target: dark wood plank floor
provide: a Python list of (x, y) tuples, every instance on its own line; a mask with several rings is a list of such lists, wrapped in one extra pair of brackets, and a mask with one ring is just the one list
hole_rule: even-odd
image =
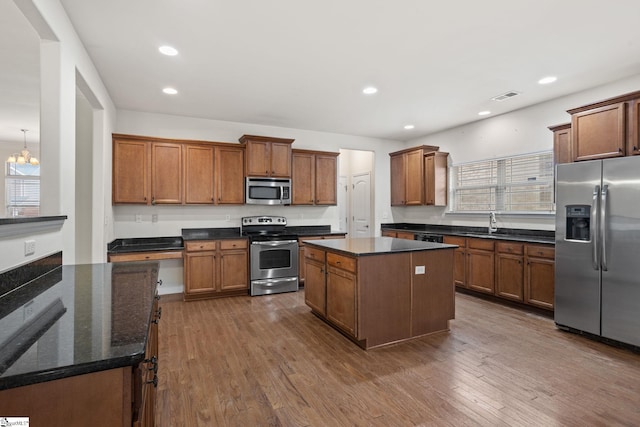
[(380, 349), (363, 351), (313, 315), (304, 304), (304, 292), (258, 297), (238, 297), (185, 303), (180, 301), (162, 302), (163, 314), (159, 329), (160, 359), (158, 398), (156, 410), (158, 426), (482, 426), (640, 426), (640, 355), (557, 330), (550, 318), (461, 294), (456, 295), (456, 320), (451, 322), (451, 331)]

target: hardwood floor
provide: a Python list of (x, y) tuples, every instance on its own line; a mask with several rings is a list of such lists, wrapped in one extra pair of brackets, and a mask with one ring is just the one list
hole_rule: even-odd
[(302, 292), (256, 297), (237, 297), (191, 302), (174, 301), (162, 302), (163, 315), (159, 327), (160, 363), (157, 408), (157, 426), (539, 426), (640, 426), (640, 355), (557, 330), (552, 319), (462, 294), (456, 295), (456, 317), (450, 331), (379, 349), (364, 351), (314, 316), (306, 305)]

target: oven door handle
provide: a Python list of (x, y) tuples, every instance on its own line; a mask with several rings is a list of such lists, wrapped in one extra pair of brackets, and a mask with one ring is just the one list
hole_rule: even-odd
[(262, 280), (254, 280), (250, 282), (255, 285), (270, 286), (276, 286), (283, 283), (297, 281), (298, 279), (297, 277), (294, 277), (290, 278), (281, 278)]
[(282, 241), (259, 241), (250, 243), (253, 245), (269, 246), (273, 246), (271, 247), (287, 245), (294, 243), (297, 243), (297, 240), (286, 240)]

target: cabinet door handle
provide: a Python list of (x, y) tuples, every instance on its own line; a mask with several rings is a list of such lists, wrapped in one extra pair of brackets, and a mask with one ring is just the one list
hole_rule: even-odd
[(637, 151), (638, 150), (637, 146), (633, 146), (633, 151)]
[(620, 146), (618, 149), (619, 154), (620, 153), (624, 152), (623, 151), (623, 150)]
[(160, 286), (162, 286), (163, 282), (161, 278), (160, 280), (157, 281), (157, 284)]

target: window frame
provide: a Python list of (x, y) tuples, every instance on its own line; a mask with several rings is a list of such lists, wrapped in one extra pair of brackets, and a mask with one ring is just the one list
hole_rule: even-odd
[[(543, 150), (535, 152), (477, 160), (452, 165), (449, 169), (449, 204), (446, 214), (451, 215), (471, 215), (486, 214), (490, 212), (494, 212), (505, 215), (555, 216), (555, 167), (553, 155), (553, 150)], [(549, 202), (541, 202), (537, 204), (549, 203), (550, 209), (516, 210), (511, 210), (509, 206), (527, 203), (510, 200), (518, 191), (508, 191), (515, 188), (525, 188), (529, 186), (542, 186), (548, 188)], [(513, 168), (514, 162), (527, 157), (534, 157), (526, 166), (532, 165), (536, 162), (546, 162), (547, 168), (542, 169), (542, 173), (537, 173), (534, 180), (508, 182), (506, 175), (507, 167)], [(495, 174), (488, 174), (488, 181), (495, 179), (495, 182), (483, 183), (476, 185), (467, 185), (462, 187), (458, 185), (458, 172), (460, 167), (479, 166), (481, 170), (484, 165), (486, 173), (495, 168)], [(459, 191), (462, 189), (467, 190), (486, 190), (489, 194), (486, 201), (486, 208), (458, 210)]]

